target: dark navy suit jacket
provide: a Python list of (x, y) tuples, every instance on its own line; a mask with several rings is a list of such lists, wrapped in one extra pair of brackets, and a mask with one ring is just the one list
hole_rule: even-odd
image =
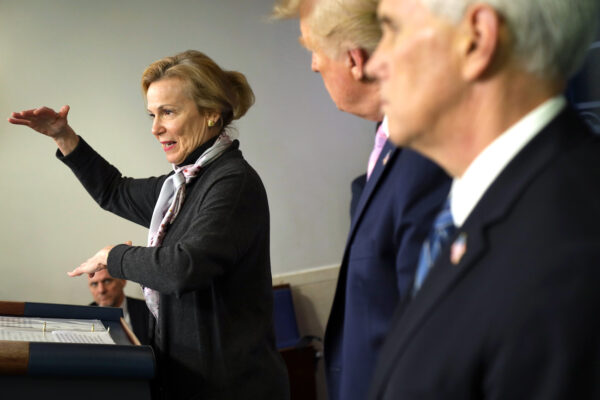
[(363, 190), (353, 215), (351, 227), (344, 254), (333, 304), (325, 335), (325, 358), (330, 400), (339, 400), (365, 399), (376, 359), (389, 326), (394, 309), (411, 284), (421, 244), (429, 229), (435, 215), (445, 200), (449, 187), (449, 178), (440, 168), (420, 155), (408, 149), (397, 149), (388, 142), (384, 147), (372, 174)]
[(351, 220), (352, 220), (358, 205), (363, 190), (366, 184), (366, 174), (362, 174), (354, 179), (351, 184), (351, 195), (350, 214)]
[(520, 151), (490, 186), (456, 234), (465, 246), (458, 246), (454, 238), (440, 256), (414, 299), (399, 309), (383, 349), (374, 376), (370, 399), (442, 400), (504, 399), (519, 400), (600, 399), (600, 210), (600, 136), (594, 136), (572, 110), (566, 109)]

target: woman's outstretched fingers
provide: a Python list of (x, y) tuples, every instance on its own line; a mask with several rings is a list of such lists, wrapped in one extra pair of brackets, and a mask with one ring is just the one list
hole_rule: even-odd
[(100, 250), (93, 256), (84, 262), (79, 266), (73, 270), (67, 273), (71, 277), (79, 276), (86, 273), (92, 276), (96, 272), (107, 268), (107, 264), (108, 254), (114, 246), (106, 246)]

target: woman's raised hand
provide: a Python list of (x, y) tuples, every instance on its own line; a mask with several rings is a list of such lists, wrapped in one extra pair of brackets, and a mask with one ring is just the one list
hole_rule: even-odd
[(27, 126), (34, 130), (54, 139), (62, 153), (66, 155), (74, 149), (79, 141), (78, 137), (68, 124), (67, 117), (70, 107), (66, 105), (60, 109), (58, 113), (51, 108), (45, 107), (17, 112), (13, 112), (8, 121), (13, 124)]
[(67, 116), (70, 108), (67, 104), (60, 109), (58, 113), (52, 109), (47, 107), (42, 107), (35, 109), (18, 112), (13, 112), (11, 116), (8, 120), (10, 123), (20, 125), (25, 125), (41, 133), (50, 137), (55, 138), (66, 134), (67, 120)]
[[(100, 250), (93, 256), (84, 262), (79, 266), (73, 270), (67, 273), (71, 277), (79, 276), (87, 273), (90, 277), (93, 277), (95, 273), (103, 269), (106, 269), (107, 267), (108, 254), (114, 246), (106, 246)], [(131, 246), (132, 242), (127, 240), (124, 244)]]
[(81, 265), (66, 274), (72, 277), (79, 276), (83, 274), (88, 274), (90, 278), (94, 276), (94, 273), (107, 268), (107, 264), (108, 254), (113, 246), (106, 246), (99, 251), (93, 256), (84, 262), (80, 264)]

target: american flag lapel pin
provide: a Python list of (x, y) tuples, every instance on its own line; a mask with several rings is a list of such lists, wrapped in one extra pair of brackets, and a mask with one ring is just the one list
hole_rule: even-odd
[(460, 261), (466, 252), (467, 248), (467, 233), (463, 232), (459, 234), (459, 235), (451, 245), (450, 254), (450, 261), (455, 265), (459, 264)]
[(385, 166), (389, 160), (390, 154), (391, 154), (391, 150), (388, 150), (388, 151), (382, 161), (383, 165)]

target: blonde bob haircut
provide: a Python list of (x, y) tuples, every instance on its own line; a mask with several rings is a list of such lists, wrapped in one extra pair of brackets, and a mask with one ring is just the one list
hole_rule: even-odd
[(150, 64), (142, 74), (141, 85), (145, 95), (151, 84), (162, 79), (173, 78), (179, 79), (186, 83), (188, 94), (195, 102), (200, 113), (216, 112), (220, 113), (220, 120), (221, 130), (225, 129), (232, 121), (241, 118), (254, 103), (254, 94), (245, 77), (242, 73), (235, 71), (226, 71), (222, 69), (211, 59), (201, 52), (194, 50), (189, 50), (170, 57), (166, 57)]
[(332, 57), (337, 58), (341, 53), (354, 48), (361, 48), (371, 55), (377, 46), (382, 34), (377, 15), (378, 0), (280, 0), (273, 8), (272, 17), (277, 18), (292, 18), (301, 16), (302, 7), (306, 6), (308, 11), (307, 24), (310, 30), (312, 39), (318, 47)]

